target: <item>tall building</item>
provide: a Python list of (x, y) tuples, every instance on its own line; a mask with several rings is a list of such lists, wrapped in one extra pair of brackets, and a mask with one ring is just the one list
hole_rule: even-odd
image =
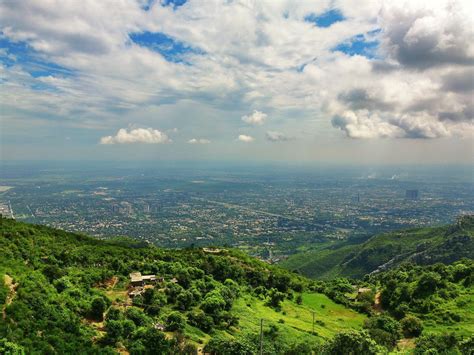
[(412, 200), (417, 200), (419, 197), (419, 191), (417, 189), (414, 189), (410, 190), (406, 190), (406, 198)]

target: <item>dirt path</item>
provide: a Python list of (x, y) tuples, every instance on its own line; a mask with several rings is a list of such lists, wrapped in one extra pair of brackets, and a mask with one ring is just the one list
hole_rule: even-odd
[(381, 299), (381, 292), (376, 292), (374, 299), (374, 304), (373, 309), (378, 312), (380, 313), (382, 312)]
[(6, 301), (2, 308), (2, 317), (5, 321), (6, 317), (6, 307), (11, 304), (16, 293), (16, 289), (17, 285), (13, 283), (13, 281), (12, 277), (5, 273), (4, 278), (4, 284), (9, 288), (9, 292), (7, 296)]

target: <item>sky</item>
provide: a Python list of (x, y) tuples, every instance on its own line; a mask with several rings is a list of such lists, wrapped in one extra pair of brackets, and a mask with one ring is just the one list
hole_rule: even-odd
[(0, 4), (0, 156), (2, 160), (213, 160), (401, 164), (474, 164), (474, 80), (473, 1), (326, 1), (100, 0), (2, 0)]

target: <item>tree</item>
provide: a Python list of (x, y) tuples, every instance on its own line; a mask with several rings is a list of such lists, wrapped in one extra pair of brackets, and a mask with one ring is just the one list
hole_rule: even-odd
[(205, 332), (209, 333), (212, 329), (214, 327), (214, 323), (213, 318), (209, 316), (201, 310), (199, 310), (201, 309), (190, 312), (188, 316), (188, 320), (190, 324), (197, 327)]
[(152, 327), (147, 329), (143, 336), (142, 340), (145, 350), (142, 354), (165, 354), (169, 353), (170, 348), (171, 344), (166, 338), (164, 333)]
[(186, 322), (184, 317), (178, 312), (171, 312), (166, 319), (166, 329), (169, 331), (181, 331), (184, 329)]
[(105, 311), (107, 306), (103, 298), (104, 297), (96, 297), (92, 300), (91, 304), (91, 308), (90, 311), (91, 315), (95, 320), (102, 321), (103, 319), (103, 314)]
[(280, 304), (285, 298), (285, 293), (281, 292), (274, 288), (268, 292), (268, 294), (269, 298), (266, 304), (274, 308), (278, 309), (280, 308)]
[(118, 320), (107, 320), (106, 323), (105, 327), (107, 334), (107, 338), (111, 340), (110, 341), (114, 343), (119, 340), (120, 340), (124, 332), (123, 325), (122, 321)]
[(218, 314), (225, 309), (226, 305), (226, 302), (218, 290), (214, 290), (210, 292), (209, 292), (204, 299), (201, 305), (201, 307), (206, 313), (216, 315)]
[(125, 314), (127, 318), (134, 322), (136, 326), (143, 326), (151, 322), (150, 321), (150, 320), (141, 309), (134, 307), (130, 307), (126, 310)]
[(403, 333), (407, 338), (416, 337), (420, 336), (423, 330), (423, 326), (422, 321), (418, 318), (414, 316), (410, 315), (408, 315), (400, 321)]

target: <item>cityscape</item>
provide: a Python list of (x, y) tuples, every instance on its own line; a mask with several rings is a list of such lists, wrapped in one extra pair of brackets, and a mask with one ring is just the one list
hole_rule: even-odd
[(249, 168), (241, 170), (234, 169), (227, 172), (215, 169), (193, 172), (178, 169), (178, 176), (171, 180), (169, 175), (176, 172), (165, 170), (158, 173), (146, 169), (112, 170), (106, 175), (97, 170), (92, 177), (83, 182), (80, 177), (71, 178), (67, 171), (60, 173), (46, 170), (33, 177), (18, 176), (6, 178), (0, 194), (0, 214), (31, 223), (43, 224), (70, 231), (88, 234), (104, 239), (120, 236), (126, 236), (163, 247), (218, 246), (225, 245), (235, 247), (273, 263), (292, 254), (322, 242), (366, 238), (378, 233), (409, 227), (438, 225), (454, 221), (457, 216), (470, 213), (474, 210), (473, 187), (469, 182), (454, 182), (430, 181), (414, 174), (400, 177), (389, 172), (380, 174), (352, 169), (321, 173), (316, 170), (291, 172), (277, 168), (277, 176)]

